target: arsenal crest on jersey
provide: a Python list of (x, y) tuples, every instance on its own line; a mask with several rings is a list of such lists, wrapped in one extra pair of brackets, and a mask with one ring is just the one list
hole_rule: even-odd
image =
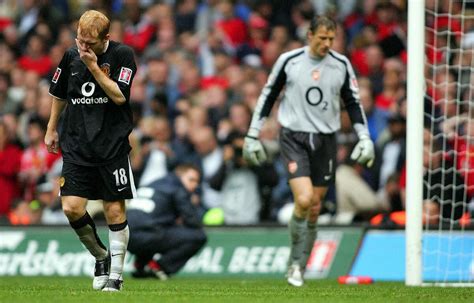
[(320, 72), (319, 70), (315, 70), (312, 72), (312, 76), (313, 80), (318, 81), (320, 77)]

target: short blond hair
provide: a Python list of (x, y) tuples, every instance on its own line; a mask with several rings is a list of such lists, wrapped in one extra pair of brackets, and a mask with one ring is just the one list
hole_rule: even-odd
[(78, 29), (81, 29), (81, 34), (87, 36), (96, 37), (100, 39), (104, 39), (109, 32), (110, 26), (110, 20), (102, 13), (98, 11), (94, 10), (88, 10), (80, 17), (78, 25)]

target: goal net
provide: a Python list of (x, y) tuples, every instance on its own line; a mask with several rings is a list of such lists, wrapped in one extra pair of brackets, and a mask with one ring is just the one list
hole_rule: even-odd
[[(421, 284), (427, 285), (464, 286), (474, 286), (474, 233), (473, 224), (470, 219), (470, 201), (474, 194), (474, 78), (473, 74), (474, 60), (474, 0), (426, 0), (424, 7), (425, 28), (424, 33), (424, 96), (422, 146), (422, 180), (421, 235), (421, 253), (416, 257), (421, 259)], [(407, 265), (407, 280), (412, 271)], [(408, 147), (407, 153), (415, 152)], [(410, 245), (407, 241), (407, 252)], [(409, 232), (407, 223), (407, 238)]]

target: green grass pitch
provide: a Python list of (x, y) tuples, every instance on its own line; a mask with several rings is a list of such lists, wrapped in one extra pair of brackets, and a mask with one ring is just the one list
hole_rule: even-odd
[(222, 302), (226, 303), (243, 302), (255, 303), (260, 302), (362, 302), (366, 303), (379, 302), (418, 302), (454, 302), (458, 303), (467, 302), (474, 302), (474, 288), (469, 288), (409, 287), (405, 287), (402, 283), (384, 283), (380, 282), (369, 285), (340, 285), (334, 280), (309, 280), (301, 289), (288, 286), (285, 280), (266, 279), (194, 278), (187, 278), (177, 277), (164, 282), (156, 280), (138, 280), (130, 278), (125, 279), (124, 289), (119, 293), (104, 293), (92, 290), (90, 278), (52, 277), (0, 277), (0, 303), (15, 303), (26, 302), (30, 303), (41, 302), (74, 302), (89, 303), (98, 302), (102, 303), (109, 302), (117, 303), (124, 302), (131, 303), (160, 302), (186, 302), (201, 303)]

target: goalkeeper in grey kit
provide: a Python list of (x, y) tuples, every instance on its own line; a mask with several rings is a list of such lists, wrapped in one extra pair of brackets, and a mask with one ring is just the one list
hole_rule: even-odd
[(244, 157), (255, 166), (266, 161), (266, 153), (259, 139), (259, 132), (284, 86), (285, 88), (278, 111), (278, 119), (282, 127), (280, 134), (280, 148), (289, 178), (289, 184), (293, 194), (295, 206), (289, 225), (291, 247), (288, 265), (287, 282), (294, 286), (302, 286), (304, 282), (303, 275), (317, 235), (316, 226), (322, 200), (325, 198), (329, 184), (334, 184), (337, 147), (335, 134), (340, 128), (340, 99), (342, 99), (359, 139), (351, 155), (352, 159), (370, 167), (374, 159), (374, 146), (370, 139), (365, 115), (359, 102), (358, 86), (352, 66), (346, 57), (330, 49), (336, 34), (336, 23), (327, 16), (318, 16), (313, 19), (307, 34), (308, 45), (282, 54), (276, 62), (258, 100), (244, 144)]

